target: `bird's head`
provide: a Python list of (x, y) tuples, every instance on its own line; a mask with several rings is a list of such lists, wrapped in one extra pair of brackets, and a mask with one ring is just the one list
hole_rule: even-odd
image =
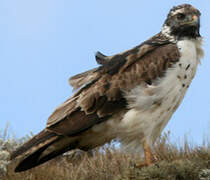
[(166, 36), (169, 38), (177, 40), (177, 39), (190, 38), (195, 38), (200, 37), (199, 28), (200, 30), (200, 16), (201, 14), (199, 10), (195, 8), (191, 5), (187, 4), (181, 4), (183, 5), (176, 6), (171, 9), (164, 24), (161, 32)]

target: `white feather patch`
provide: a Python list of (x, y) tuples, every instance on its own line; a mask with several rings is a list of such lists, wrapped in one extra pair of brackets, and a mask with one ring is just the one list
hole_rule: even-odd
[[(120, 139), (123, 144), (124, 144), (126, 149), (134, 151), (143, 150), (139, 147), (144, 139), (152, 146), (157, 137), (159, 137), (162, 131), (181, 102), (195, 74), (199, 61), (203, 54), (201, 46), (201, 39), (197, 40), (189, 40), (185, 39), (177, 42), (178, 47), (181, 55), (180, 60), (173, 67), (168, 69), (164, 77), (156, 80), (152, 85), (143, 86), (145, 85), (138, 86), (128, 93), (126, 97), (129, 103), (130, 110), (125, 113), (120, 113), (116, 116), (111, 118), (107, 121), (93, 127), (92, 130), (93, 131), (100, 134), (100, 139), (106, 138), (110, 137), (110, 139), (114, 137)], [(103, 135), (100, 133), (103, 132)]]

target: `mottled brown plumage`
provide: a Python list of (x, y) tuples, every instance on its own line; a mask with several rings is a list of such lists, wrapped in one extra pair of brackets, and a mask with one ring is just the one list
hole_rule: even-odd
[[(95, 118), (90, 118), (89, 122), (96, 121), (92, 123), (88, 123), (88, 118), (83, 120), (85, 122), (80, 121), (78, 128), (78, 130), (88, 128), (97, 123), (107, 119), (106, 117), (111, 115), (122, 108), (126, 108), (126, 101), (123, 96), (123, 92), (131, 89), (142, 83), (150, 84), (155, 79), (163, 76), (166, 69), (172, 66), (172, 64), (177, 62), (179, 58), (179, 53), (175, 44), (172, 44), (167, 41), (159, 41), (161, 35), (159, 34), (141, 45), (130, 50), (114, 56), (108, 61), (108, 63), (98, 68), (88, 72), (88, 76), (96, 77), (89, 82), (86, 82), (87, 85), (80, 89), (72, 98), (68, 100), (55, 111), (48, 119), (47, 128), (52, 129), (56, 132), (56, 124), (70, 118), (72, 125), (65, 128), (69, 128), (69, 135), (71, 135), (72, 131), (73, 121), (77, 122), (79, 118), (78, 115), (74, 119), (75, 114), (81, 114), (81, 118), (84, 113), (89, 116), (91, 115), (95, 117)], [(81, 86), (75, 83), (75, 87), (79, 87)], [(60, 116), (60, 112), (65, 115)], [(84, 128), (84, 123), (87, 124)], [(86, 78), (87, 74), (83, 77)], [(81, 76), (77, 77), (81, 79)], [(71, 116), (73, 112), (74, 116)]]
[[(138, 113), (146, 111), (148, 108), (148, 113), (157, 111), (164, 102), (164, 98), (155, 98), (160, 90), (153, 85), (160, 83), (160, 79), (164, 79), (169, 70), (175, 68), (180, 59), (181, 55), (176, 39), (180, 39), (169, 33), (174, 32), (169, 28), (164, 26), (163, 30), (159, 33), (141, 44), (127, 51), (111, 56), (106, 56), (99, 52), (96, 55), (96, 60), (100, 66), (96, 68), (74, 76), (70, 78), (69, 83), (77, 92), (70, 98), (56, 109), (49, 118), (45, 129), (18, 149), (12, 155), (12, 159), (21, 155), (22, 159), (18, 165), (15, 171), (21, 171), (29, 169), (47, 161), (60, 154), (72, 149), (77, 148), (84, 150), (88, 150), (109, 141), (114, 138), (117, 138), (117, 133), (105, 134), (111, 130), (109, 123), (112, 124), (114, 118), (114, 123), (120, 124), (116, 129), (121, 128), (121, 137), (126, 137), (126, 132), (123, 134), (124, 129), (119, 126), (125, 117), (131, 117), (128, 113), (139, 108), (135, 99), (131, 98), (136, 91), (144, 94), (149, 103), (153, 97), (151, 107), (147, 108), (147, 106), (141, 107)], [(175, 97), (174, 100), (176, 107), (168, 108), (167, 113), (172, 114), (178, 106), (181, 100)], [(156, 136), (165, 124), (165, 120), (157, 125), (159, 129), (154, 131)], [(143, 132), (139, 132), (139, 138), (147, 144), (144, 137), (147, 135)], [(170, 23), (170, 19), (175, 17), (169, 14), (165, 25)], [(177, 9), (173, 8), (169, 13), (175, 13)], [(142, 99), (143, 106), (145, 104), (146, 100)], [(140, 90), (135, 90), (138, 86)], [(177, 7), (178, 10), (183, 8)], [(190, 32), (187, 37), (192, 34)], [(111, 128), (115, 128), (113, 124)], [(193, 34), (193, 39), (196, 34)], [(175, 75), (176, 78), (180, 75)], [(163, 118), (160, 113), (160, 118)], [(193, 9), (196, 13), (198, 12)], [(198, 32), (196, 28), (196, 33)]]

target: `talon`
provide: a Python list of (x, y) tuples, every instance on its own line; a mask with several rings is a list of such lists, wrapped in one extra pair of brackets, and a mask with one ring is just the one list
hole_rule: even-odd
[(147, 167), (148, 165), (148, 164), (141, 162), (143, 163), (135, 163), (135, 168), (139, 168), (140, 169), (144, 167)]

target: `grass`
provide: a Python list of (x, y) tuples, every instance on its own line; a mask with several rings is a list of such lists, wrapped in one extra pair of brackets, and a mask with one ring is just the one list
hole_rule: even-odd
[(117, 148), (111, 145), (107, 145), (101, 148), (95, 149), (91, 153), (87, 153), (77, 150), (58, 157), (40, 166), (22, 173), (14, 173), (13, 171), (17, 162), (15, 161), (9, 163), (3, 177), (3, 180), (210, 180), (210, 143), (206, 142), (201, 146), (192, 146), (186, 140), (183, 146), (176, 145), (170, 142), (169, 134), (166, 134), (158, 140), (154, 147), (153, 151), (155, 159), (155, 163), (149, 167), (139, 168), (135, 167), (135, 163), (142, 161), (140, 154), (132, 154), (124, 153)]

